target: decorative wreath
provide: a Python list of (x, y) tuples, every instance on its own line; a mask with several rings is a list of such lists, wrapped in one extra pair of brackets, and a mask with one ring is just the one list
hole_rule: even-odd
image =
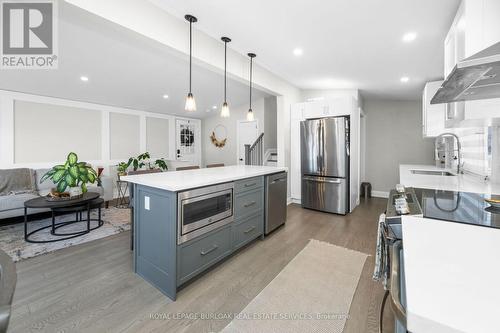
[[(212, 132), (210, 136), (211, 141), (215, 146), (219, 148), (223, 148), (225, 145), (227, 141), (227, 137), (226, 137), (223, 139), (219, 139), (216, 137), (215, 130), (219, 127), (223, 128), (225, 133), (227, 133), (227, 132), (226, 128), (222, 125), (217, 125)], [(226, 136), (225, 134), (224, 136)]]

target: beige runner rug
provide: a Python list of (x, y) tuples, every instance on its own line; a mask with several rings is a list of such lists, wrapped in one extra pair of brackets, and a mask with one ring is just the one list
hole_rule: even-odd
[(362, 253), (316, 240), (311, 240), (306, 246), (221, 332), (259, 332), (263, 333), (274, 332), (325, 332), (342, 333), (347, 319), (351, 303), (359, 281), (367, 255)]

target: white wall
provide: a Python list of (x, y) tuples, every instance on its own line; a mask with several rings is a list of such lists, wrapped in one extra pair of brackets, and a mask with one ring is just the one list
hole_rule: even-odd
[(277, 102), (276, 97), (272, 96), (264, 99), (264, 128), (263, 132), (265, 133), (264, 138), (264, 151), (267, 151), (269, 149), (276, 149), (277, 147)]
[[(203, 165), (217, 163), (223, 163), (226, 165), (233, 165), (237, 164), (237, 120), (245, 120), (248, 109), (248, 105), (240, 105), (242, 106), (230, 107), (230, 118), (221, 118), (219, 114), (219, 110), (215, 111), (213, 116), (203, 119), (202, 124), (202, 129)], [(258, 121), (259, 133), (263, 132), (264, 128), (264, 99), (259, 99), (252, 102), (252, 107), (254, 114), (254, 118)], [(226, 146), (219, 148), (212, 144), (210, 137), (211, 133), (219, 125), (223, 126), (226, 130), (227, 134)]]
[[(95, 166), (104, 166), (106, 172), (114, 177), (114, 166), (121, 161), (125, 161), (130, 157), (151, 149), (152, 158), (166, 158), (170, 170), (183, 163), (175, 162), (175, 119), (189, 119), (168, 115), (88, 103), (0, 90), (0, 168), (28, 167), (33, 168), (46, 168), (62, 162), (70, 151), (76, 152), (81, 159)], [(199, 125), (194, 139), (199, 143), (194, 161), (186, 164), (201, 164), (201, 120), (191, 119)]]
[(364, 110), (366, 114), (366, 162), (365, 179), (372, 184), (372, 190), (375, 195), (384, 195), (399, 183), (399, 164), (434, 164), (434, 139), (423, 139), (422, 134), (422, 113), (421, 102), (384, 100), (375, 100), (369, 99), (364, 101)]

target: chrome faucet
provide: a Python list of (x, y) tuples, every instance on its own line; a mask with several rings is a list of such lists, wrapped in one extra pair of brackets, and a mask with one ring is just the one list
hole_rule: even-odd
[[(439, 160), (439, 156), (437, 147), (440, 139), (447, 136), (452, 136), (456, 139), (457, 145), (457, 157), (458, 161), (457, 166), (457, 174), (458, 174), (462, 173), (461, 168), (462, 168), (461, 161), (461, 144), (459, 138), (456, 134), (452, 133), (443, 133), (436, 137), (435, 142), (435, 157), (436, 161)], [(455, 151), (454, 149), (451, 151)], [(445, 150), (448, 151), (450, 150)]]

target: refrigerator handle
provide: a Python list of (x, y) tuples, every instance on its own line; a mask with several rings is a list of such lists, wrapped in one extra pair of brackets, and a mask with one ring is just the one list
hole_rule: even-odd
[(347, 156), (350, 156), (350, 134), (349, 119), (347, 118), (345, 118), (345, 138), (346, 152)]

